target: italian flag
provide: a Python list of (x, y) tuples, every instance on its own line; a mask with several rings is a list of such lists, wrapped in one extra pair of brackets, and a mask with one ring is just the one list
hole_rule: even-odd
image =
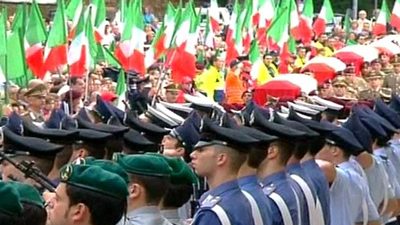
[(57, 8), (53, 22), (53, 25), (50, 30), (46, 44), (44, 56), (45, 67), (47, 71), (56, 72), (63, 66), (67, 64), (67, 30), (65, 18), (64, 8), (64, 4), (63, 0), (57, 0)]
[(69, 72), (72, 77), (84, 77), (90, 70), (94, 65), (94, 60), (96, 56), (97, 46), (93, 34), (93, 29), (91, 21), (91, 7), (88, 8), (89, 12), (86, 20), (82, 13), (76, 29), (76, 35), (72, 41), (69, 48), (68, 55)]
[[(185, 9), (187, 9), (183, 15), (180, 27), (177, 32), (176, 37), (176, 43), (177, 49), (173, 58), (171, 66), (172, 72), (172, 78), (175, 82), (180, 83), (185, 76), (194, 77), (196, 69), (195, 67), (196, 57), (196, 45), (199, 31), (198, 27), (200, 21), (200, 17), (196, 16), (191, 0)], [(187, 38), (181, 40), (177, 38), (182, 36)], [(190, 25), (187, 28), (187, 22)]]
[(396, 0), (396, 1), (393, 8), (392, 13), (390, 20), (390, 22), (391, 26), (397, 29), (397, 31), (400, 31), (400, 0)]
[(282, 5), (277, 10), (279, 14), (275, 18), (267, 33), (267, 35), (271, 40), (274, 50), (277, 50), (282, 51), (285, 43), (289, 40), (290, 13), (289, 10), (288, 5)]
[(249, 59), (252, 65), (250, 74), (252, 79), (252, 80), (256, 80), (259, 74), (260, 66), (262, 65), (263, 61), (261, 54), (259, 50), (259, 46), (256, 40), (253, 40), (251, 46), (249, 54)]
[(290, 16), (289, 14), (290, 20), (290, 33), (294, 38), (296, 40), (300, 40), (303, 34), (301, 32), (299, 28), (300, 22), (299, 14), (297, 8), (297, 4), (296, 6), (295, 0), (291, 0), (289, 4), (289, 10)]
[(45, 76), (46, 71), (44, 67), (44, 48), (43, 44), (45, 43), (46, 39), (46, 32), (45, 27), (43, 23), (43, 19), (38, 5), (37, 5), (36, 1), (33, 1), (30, 12), (29, 19), (25, 33), (25, 54), (27, 65), (32, 72), (35, 76), (41, 79)]
[(313, 35), (313, 29), (312, 24), (313, 20), (314, 12), (313, 0), (305, 0), (304, 3), (304, 7), (302, 13), (300, 17), (299, 31), (302, 35), (299, 39), (303, 42), (301, 43), (307, 44), (311, 43)]
[(123, 70), (124, 69), (120, 69), (120, 73), (118, 76), (116, 90), (116, 94), (118, 97), (116, 106), (121, 110), (126, 111), (124, 102), (126, 99), (126, 95), (127, 85), (125, 79), (125, 74)]
[(154, 38), (150, 47), (145, 53), (145, 67), (147, 68), (154, 64), (164, 53), (165, 49), (164, 43), (165, 41), (165, 29), (164, 22), (161, 27), (157, 32)]
[(215, 34), (219, 29), (219, 24), (220, 20), (218, 4), (217, 0), (211, 0), (210, 3), (209, 11), (208, 12), (212, 29), (212, 30)]
[(71, 0), (68, 4), (65, 10), (65, 14), (68, 20), (72, 22), (68, 36), (68, 37), (72, 39), (75, 35), (76, 28), (78, 24), (81, 14), (83, 10), (83, 1), (81, 0)]
[(242, 39), (243, 51), (242, 53), (246, 54), (249, 52), (252, 39), (253, 39), (253, 30), (252, 19), (253, 17), (252, 6), (251, 2), (247, 1), (246, 4), (247, 6), (245, 11), (243, 13), (242, 11), (242, 16), (244, 16), (242, 25), (241, 30), (243, 33)]
[(104, 35), (105, 27), (108, 23), (106, 20), (106, 9), (105, 0), (92, 0), (91, 7), (92, 5), (92, 23), (95, 27), (94, 32), (96, 42), (101, 43), (102, 40)]
[(383, 0), (382, 3), (381, 9), (378, 16), (377, 20), (373, 28), (373, 31), (372, 31), (375, 36), (386, 34), (387, 28), (387, 23), (388, 23), (390, 18), (390, 14), (386, 0)]
[(320, 36), (321, 34), (325, 33), (326, 25), (328, 23), (330, 23), (334, 21), (334, 14), (331, 5), (330, 0), (324, 0), (323, 5), (318, 16), (313, 25), (314, 32), (316, 37)]
[(227, 48), (226, 59), (226, 63), (228, 64), (233, 60), (236, 58), (243, 52), (242, 39), (241, 21), (239, 17), (240, 13), (240, 3), (236, 0), (234, 5), (234, 9), (231, 16), (230, 21), (229, 27), (227, 33), (226, 40)]
[(144, 31), (144, 24), (143, 13), (142, 13), (140, 0), (136, 0), (130, 6), (128, 11), (133, 13), (128, 13), (128, 17), (121, 38), (121, 40), (117, 47), (115, 51), (115, 56), (120, 62), (123, 68), (127, 71), (134, 71), (143, 75), (146, 73), (145, 64), (144, 43), (146, 39), (146, 35)]
[(259, 10), (258, 8), (259, 13), (259, 17), (257, 33), (257, 40), (259, 41), (259, 45), (263, 47), (265, 49), (267, 46), (267, 36), (266, 38), (267, 31), (275, 15), (275, 8), (274, 1), (272, 0), (260, 0), (259, 3)]
[(205, 46), (209, 47), (210, 48), (215, 48), (214, 38), (215, 36), (214, 31), (213, 33), (210, 20), (209, 16), (208, 19), (206, 23), (205, 35), (205, 39), (204, 42)]

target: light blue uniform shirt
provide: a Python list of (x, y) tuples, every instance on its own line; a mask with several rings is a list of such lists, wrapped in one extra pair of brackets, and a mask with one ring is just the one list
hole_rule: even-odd
[[(355, 216), (355, 222), (363, 222), (364, 213), (368, 213), (367, 221), (379, 221), (380, 219), (377, 209), (371, 198), (367, 181), (360, 173), (362, 169), (358, 162), (352, 161), (354, 162), (347, 161), (340, 164), (339, 163), (339, 167), (343, 169), (348, 175), (351, 183), (352, 183), (352, 187), (350, 189), (351, 194), (353, 197), (351, 202), (352, 206), (351, 208), (352, 212)], [(364, 203), (367, 211), (363, 213), (363, 205)], [(357, 163), (358, 167), (353, 163)]]
[(203, 194), (200, 199), (201, 205), (193, 220), (193, 225), (223, 225), (220, 219), (213, 209), (213, 207), (217, 205), (223, 209), (229, 220), (231, 225), (252, 225), (254, 224), (252, 215), (251, 211), (251, 207), (248, 201), (241, 191), (238, 184), (237, 180), (233, 180), (225, 183)]
[[(281, 171), (264, 178), (262, 181), (262, 184), (264, 193), (267, 193), (269, 191), (266, 189), (272, 189), (272, 191), (280, 196), (285, 202), (289, 210), (294, 225), (299, 225), (298, 219), (298, 215), (299, 211), (297, 204), (298, 200), (295, 193), (291, 187), (290, 180), (287, 176), (285, 171)], [(274, 202), (271, 206), (273, 218), (273, 225), (284, 225), (283, 219), (278, 207)]]
[(272, 225), (272, 217), (271, 204), (274, 204), (273, 203), (270, 199), (265, 196), (262, 190), (262, 188), (255, 174), (251, 176), (248, 176), (239, 178), (238, 181), (240, 188), (248, 193), (253, 197), (257, 204), (261, 214), (263, 220), (263, 224), (266, 225)]
[(340, 168), (336, 168), (336, 176), (330, 188), (330, 216), (331, 225), (347, 225), (354, 224), (355, 222), (350, 210), (351, 206), (352, 196), (350, 189), (352, 184), (349, 177), (347, 172)]
[(326, 225), (330, 225), (330, 212), (329, 208), (330, 206), (330, 202), (329, 185), (327, 180), (324, 174), (314, 159), (313, 159), (305, 161), (301, 164), (304, 169), (305, 172), (308, 176), (312, 182), (315, 188), (318, 197), (320, 201), (324, 217), (324, 220)]

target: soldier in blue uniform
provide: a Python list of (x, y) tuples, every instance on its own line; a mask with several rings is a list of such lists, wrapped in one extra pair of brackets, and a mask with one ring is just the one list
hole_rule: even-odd
[(302, 160), (301, 166), (303, 167), (305, 173), (309, 177), (315, 188), (318, 198), (320, 202), (323, 214), (324, 222), (326, 225), (330, 225), (330, 210), (329, 185), (327, 180), (323, 172), (315, 160), (315, 156), (323, 147), (325, 143), (325, 138), (336, 126), (332, 125), (329, 123), (323, 123), (312, 120), (302, 118), (292, 109), (290, 109), (288, 119), (292, 120), (297, 121), (305, 125), (311, 129), (319, 133), (319, 137), (315, 138), (309, 142), (308, 151), (305, 155)]
[(366, 181), (355, 171), (350, 161), (349, 160), (351, 155), (357, 155), (363, 151), (363, 148), (351, 131), (342, 127), (337, 127), (332, 133), (327, 136), (325, 147), (316, 155), (319, 158), (330, 162), (339, 167), (334, 171), (333, 176), (328, 176), (328, 180), (332, 182), (331, 191), (331, 224), (342, 224), (367, 223), (379, 220), (379, 216), (376, 209), (374, 211), (374, 206), (371, 199)]
[(277, 140), (276, 136), (266, 134), (256, 129), (244, 126), (238, 126), (233, 119), (225, 116), (223, 126), (237, 130), (256, 139), (258, 139), (260, 143), (252, 146), (248, 154), (245, 162), (239, 170), (238, 179), (239, 185), (252, 207), (253, 211), (253, 217), (255, 221), (255, 224), (271, 225), (273, 216), (271, 208), (272, 201), (263, 193), (262, 188), (258, 180), (257, 173), (257, 169), (266, 157), (267, 151), (271, 142)]
[(298, 122), (294, 121), (290, 121), (282, 118), (276, 113), (273, 121), (286, 126), (303, 132), (306, 134), (303, 139), (298, 139), (293, 149), (293, 154), (289, 160), (286, 167), (287, 172), (295, 183), (300, 189), (302, 191), (298, 195), (303, 195), (305, 199), (305, 210), (302, 210), (305, 212), (302, 217), (302, 224), (304, 225), (308, 224), (313, 225), (319, 224), (323, 225), (324, 223), (323, 214), (320, 201), (317, 195), (316, 190), (313, 183), (304, 170), (300, 163), (305, 154), (307, 153), (308, 149), (309, 142), (319, 137), (319, 134), (306, 126)]
[(235, 225), (251, 225), (256, 224), (252, 216), (251, 206), (239, 187), (237, 180), (238, 171), (246, 158), (246, 153), (251, 145), (255, 144), (259, 141), (236, 130), (218, 126), (208, 119), (204, 117), (201, 132), (200, 141), (195, 145), (193, 153), (191, 155), (192, 161), (192, 165), (196, 173), (200, 176), (206, 177), (210, 190), (200, 197), (200, 207), (193, 219), (193, 225), (201, 225), (205, 224), (222, 225), (230, 224)]
[(251, 121), (252, 126), (266, 133), (279, 137), (279, 139), (271, 143), (265, 159), (260, 165), (258, 173), (262, 183), (264, 193), (275, 203), (271, 205), (273, 214), (273, 225), (296, 225), (301, 224), (302, 221), (300, 217), (302, 208), (305, 202), (301, 203), (294, 190), (290, 180), (285, 170), (286, 164), (292, 154), (292, 144), (290, 140), (295, 140), (304, 137), (305, 133), (300, 131), (289, 128), (285, 126), (267, 121), (258, 108), (255, 108), (252, 113), (253, 121)]
[[(353, 156), (349, 159), (354, 170), (368, 182), (368, 186), (370, 195), (373, 202), (375, 206), (379, 211), (380, 215), (384, 215), (390, 210), (387, 206), (388, 204), (389, 198), (393, 198), (393, 190), (390, 188), (389, 183), (385, 169), (380, 161), (377, 157), (372, 154), (373, 137), (366, 127), (363, 124), (357, 112), (357, 110), (353, 110), (352, 114), (342, 126), (350, 130), (351, 130), (354, 135), (363, 147), (364, 151), (357, 156)], [(380, 221), (376, 221), (375, 224), (379, 224)]]

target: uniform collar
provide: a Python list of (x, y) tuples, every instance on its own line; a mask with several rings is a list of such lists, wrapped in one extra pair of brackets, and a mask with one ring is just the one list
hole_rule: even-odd
[(131, 211), (127, 213), (126, 217), (131, 218), (141, 215), (140, 216), (152, 214), (152, 215), (157, 214), (159, 214), (161, 217), (160, 209), (156, 206), (145, 206)]
[(219, 196), (223, 194), (225, 192), (236, 189), (239, 189), (238, 181), (237, 180), (233, 180), (224, 183), (213, 189), (208, 192), (209, 195), (215, 196)]
[(290, 172), (302, 170), (302, 168), (300, 162), (296, 162), (298, 163), (294, 163), (286, 166), (287, 173), (288, 172)]
[(373, 150), (373, 152), (375, 155), (382, 156), (387, 156), (387, 153), (385, 148), (383, 147)]
[(250, 176), (245, 176), (238, 179), (239, 186), (241, 186), (249, 184), (258, 184), (258, 179), (256, 175), (248, 175)]
[(351, 162), (349, 161), (345, 161), (343, 162), (339, 164), (338, 163), (338, 167), (343, 168), (341, 169), (346, 169), (353, 168), (353, 166)]
[(262, 182), (263, 186), (267, 186), (273, 183), (278, 180), (282, 180), (287, 179), (286, 172), (284, 171), (279, 171), (281, 172), (277, 172), (266, 177), (262, 180)]
[(319, 167), (317, 163), (316, 163), (314, 159), (311, 159), (307, 160), (301, 163), (303, 165), (311, 166), (315, 166)]

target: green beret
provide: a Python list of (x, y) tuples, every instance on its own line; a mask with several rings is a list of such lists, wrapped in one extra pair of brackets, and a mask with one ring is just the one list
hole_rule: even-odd
[(19, 182), (12, 182), (13, 185), (17, 190), (20, 196), (20, 200), (22, 203), (26, 203), (36, 205), (42, 208), (44, 208), (44, 200), (38, 190), (34, 187), (30, 185)]
[(115, 162), (110, 160), (100, 159), (96, 159), (93, 157), (87, 157), (85, 158), (84, 159), (84, 163), (88, 165), (95, 165), (100, 167), (105, 170), (116, 174), (123, 178), (127, 185), (129, 183), (129, 179), (128, 175), (124, 169), (118, 164)]
[(171, 182), (173, 184), (197, 184), (198, 182), (197, 177), (192, 170), (183, 159), (175, 157), (164, 157), (168, 164), (172, 169), (172, 172), (170, 176)]
[(0, 194), (1, 198), (0, 203), (0, 213), (2, 213), (6, 214), (10, 216), (17, 216), (21, 214), (23, 209), (22, 205), (20, 202), (20, 196), (18, 192), (14, 186), (10, 183), (0, 182)]
[(126, 198), (128, 194), (127, 185), (123, 178), (116, 174), (103, 169), (101, 167), (94, 165), (78, 165), (68, 164), (61, 169), (60, 174), (61, 182), (77, 187), (89, 190), (95, 192), (107, 195), (115, 198), (120, 199)]
[(113, 157), (114, 161), (116, 161), (123, 169), (129, 173), (134, 174), (142, 175), (146, 176), (169, 177), (172, 171), (166, 160), (157, 156), (145, 154), (146, 155), (128, 155), (117, 153)]

